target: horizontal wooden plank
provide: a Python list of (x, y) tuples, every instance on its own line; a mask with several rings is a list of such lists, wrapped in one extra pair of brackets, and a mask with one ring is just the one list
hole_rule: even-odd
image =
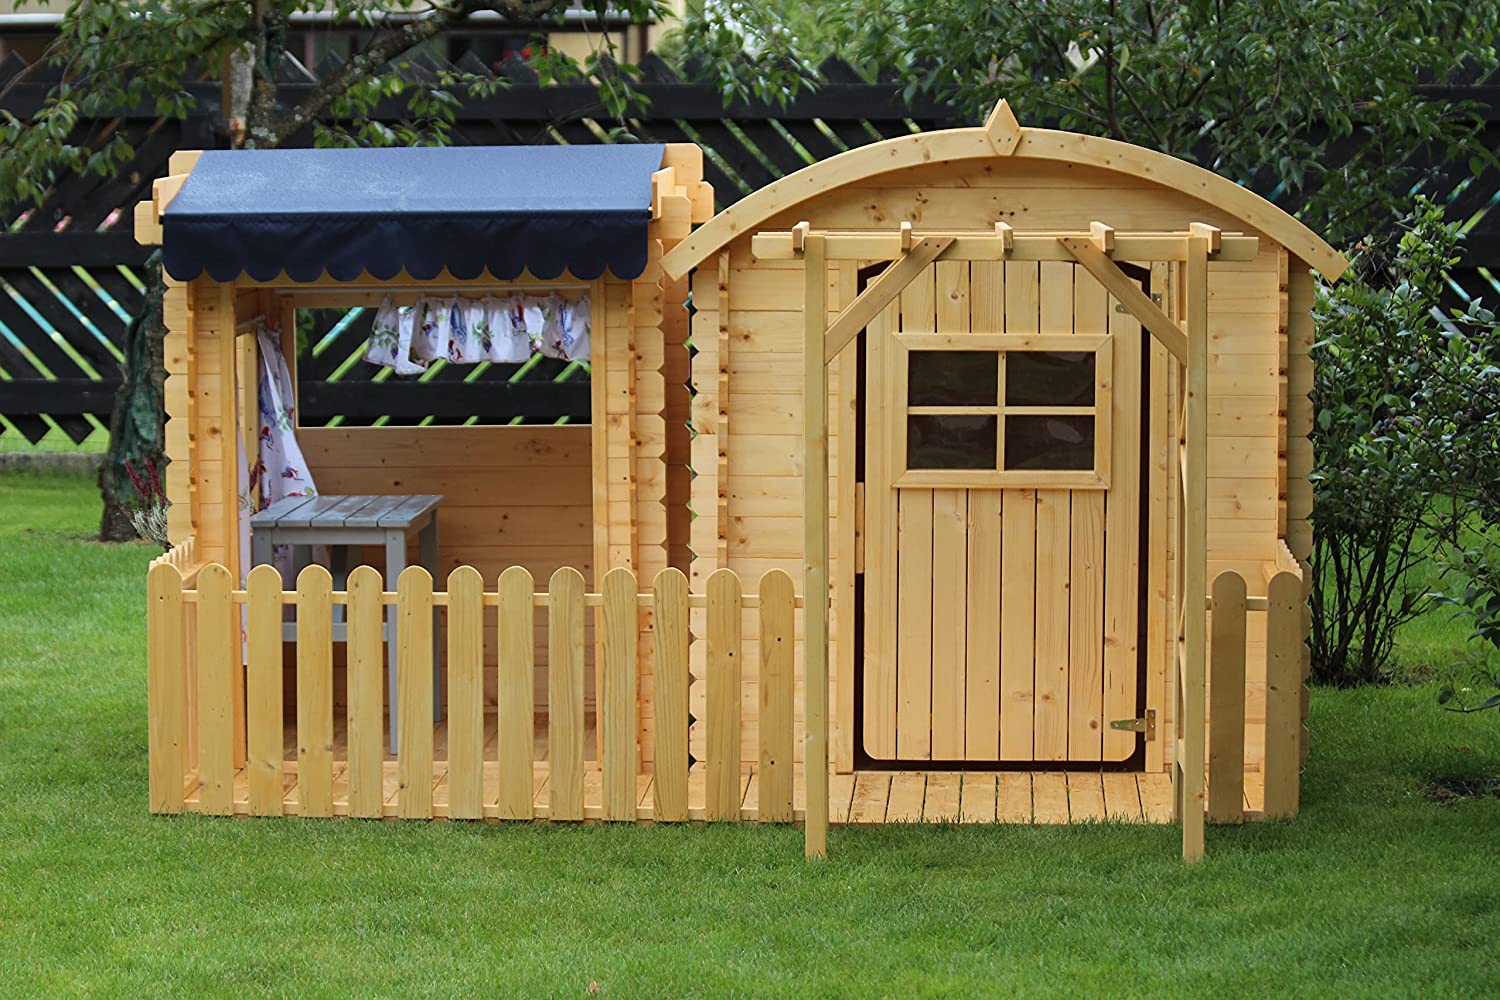
[(1209, 478), (1227, 478), (1276, 479), (1278, 472), (1278, 454), (1274, 439), (1261, 437), (1222, 436), (1211, 438), (1208, 448), (1208, 474)]
[(499, 427), (351, 428), (301, 428), (297, 437), (311, 466), (326, 462), (342, 467), (451, 468), (473, 464), (479, 455), (493, 467), (529, 467), (539, 465), (559, 465), (590, 466), (591, 432), (589, 426), (567, 425), (540, 427), (517, 426)]
[(591, 469), (586, 462), (570, 466), (552, 465), (501, 467), (482, 464), (456, 468), (374, 468), (365, 466), (341, 467), (308, 455), (308, 461), (320, 490), (325, 493), (346, 494), (407, 494), (419, 492), (443, 495), (442, 511), (465, 507), (502, 508), (517, 497), (516, 482), (525, 482), (525, 495), (532, 500), (554, 500), (561, 506), (586, 506), (591, 503), (592, 489)]

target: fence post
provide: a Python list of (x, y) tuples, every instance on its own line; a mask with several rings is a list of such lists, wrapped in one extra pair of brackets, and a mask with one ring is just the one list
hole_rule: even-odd
[(1238, 572), (1226, 571), (1218, 576), (1213, 583), (1211, 645), (1209, 660), (1210, 686), (1207, 819), (1214, 822), (1239, 822), (1243, 819), (1245, 735), (1246, 583)]
[(794, 808), (795, 600), (793, 579), (785, 572), (775, 568), (763, 574), (759, 586), (760, 620), (759, 728), (758, 819), (762, 822), (790, 822), (794, 817)]
[(386, 681), (383, 639), (384, 611), (382, 595), (384, 584), (380, 573), (370, 566), (360, 566), (350, 573), (346, 584), (348, 597), (347, 622), (347, 698), (349, 797), (349, 815), (364, 818), (381, 818), (384, 813), (384, 759), (386, 746), (383, 705)]
[(1264, 767), (1265, 792), (1264, 811), (1266, 818), (1290, 818), (1297, 814), (1299, 807), (1299, 787), (1303, 634), (1301, 630), (1303, 593), (1302, 582), (1293, 573), (1283, 572), (1273, 577), (1268, 587), (1266, 708)]
[(204, 813), (227, 815), (233, 812), (233, 741), (234, 673), (238, 668), (238, 628), (231, 601), (231, 576), (224, 566), (215, 563), (202, 568), (197, 579), (198, 601), (197, 615), (199, 640), (198, 685), (200, 807)]
[(554, 820), (582, 820), (584, 807), (583, 785), (584, 609), (584, 580), (579, 571), (571, 567), (562, 567), (552, 575), (549, 587), (548, 631), (549, 709), (549, 817)]
[(628, 568), (615, 568), (606, 574), (602, 587), (602, 648), (604, 659), (601, 690), (598, 696), (604, 817), (609, 820), (632, 821), (636, 818), (637, 732), (637, 678), (638, 606), (636, 577)]
[(296, 646), (296, 681), (298, 768), (298, 815), (303, 816), (332, 816), (333, 731), (332, 622), (332, 578), (328, 570), (318, 565), (308, 565), (297, 577)]
[(530, 819), (533, 815), (534, 783), (533, 758), (535, 750), (533, 705), (535, 617), (533, 576), (525, 568), (514, 566), (506, 569), (499, 577), (497, 717), (497, 741), (499, 781), (498, 814), (501, 819)]
[(409, 566), (401, 572), (397, 582), (398, 660), (398, 784), (397, 815), (403, 818), (432, 818), (434, 725), (433, 720), (433, 592), (431, 575), (421, 566)]
[(653, 640), (654, 644), (656, 738), (654, 780), (654, 819), (658, 822), (679, 822), (687, 819), (688, 743), (689, 591), (687, 577), (679, 569), (667, 568), (658, 573), (654, 586)]
[(741, 625), (742, 603), (740, 578), (731, 569), (718, 569), (707, 580), (706, 666), (707, 704), (707, 761), (705, 815), (706, 820), (739, 820), (741, 803), (741, 659), (742, 649)]
[(247, 578), (246, 653), (247, 657), (246, 718), (249, 812), (258, 816), (280, 815), (283, 810), (283, 772), (284, 738), (283, 732), (282, 579), (274, 565), (260, 565), (251, 570)]
[(148, 794), (150, 810), (155, 813), (177, 813), (182, 811), (185, 780), (184, 759), (184, 742), (186, 735), (186, 690), (182, 580), (178, 568), (160, 561), (149, 570), (147, 579), (148, 697)]
[(448, 597), (448, 754), (449, 817), (456, 819), (479, 819), (483, 818), (484, 663), (483, 580), (478, 570), (471, 566), (459, 566), (450, 573), (447, 583)]

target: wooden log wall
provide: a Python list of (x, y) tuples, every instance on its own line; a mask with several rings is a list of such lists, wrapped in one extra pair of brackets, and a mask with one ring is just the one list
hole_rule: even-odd
[[(723, 255), (716, 267), (700, 267), (693, 276), (693, 375), (691, 577), (696, 588), (722, 567), (750, 577), (778, 568), (800, 580), (802, 569), (802, 410), (801, 377), (803, 269), (798, 261), (754, 262), (743, 240)], [(835, 490), (840, 463), (852, 459), (841, 452), (834, 426), (852, 416), (841, 402), (849, 393), (853, 366), (840, 359), (830, 367), (830, 497), (846, 503), (846, 536), (836, 534), (831, 550), (832, 580), (841, 580), (837, 567), (852, 564), (852, 497), (842, 498)], [(763, 650), (752, 623), (745, 635), (741, 752), (745, 761), (756, 760), (760, 752), (758, 726), (762, 705), (757, 687)], [(828, 310), (831, 318), (853, 296), (856, 276), (853, 267), (829, 268)], [(831, 630), (833, 658), (852, 651), (853, 614), (836, 597)], [(795, 650), (796, 690), (794, 752), (800, 760), (802, 745), (802, 635)], [(693, 677), (702, 678), (707, 666), (703, 644), (694, 644)], [(702, 685), (693, 685), (694, 714), (704, 707)], [(835, 589), (852, 603), (852, 577)], [(700, 615), (694, 620), (694, 635), (702, 638), (708, 625)], [(851, 737), (831, 726), (830, 747)], [(693, 733), (695, 754), (702, 749), (701, 734)]]
[[(1298, 566), (1304, 587), (1299, 636), (1310, 637), (1312, 614), (1308, 598), (1314, 576), (1309, 561), (1313, 545), (1311, 518), (1314, 490), (1309, 478), (1313, 468), (1313, 446), (1310, 436), (1313, 430), (1314, 412), (1310, 397), (1314, 374), (1310, 351), (1316, 337), (1311, 313), (1315, 296), (1315, 279), (1306, 264), (1292, 257), (1286, 274), (1287, 332), (1287, 362), (1285, 380), (1285, 475), (1280, 514), (1284, 516), (1286, 545), (1278, 560), (1288, 558)], [(1311, 650), (1304, 641), (1301, 653), (1302, 689), (1300, 715), (1303, 725), (1300, 747), (1300, 757), (1304, 760), (1310, 748), (1306, 729)]]
[[(605, 280), (607, 300), (602, 323), (595, 321), (594, 448), (595, 505), (594, 562), (601, 573), (618, 567), (651, 577), (671, 565), (686, 570), (688, 522), (688, 342), (687, 281), (667, 282), (659, 264), (661, 256), (688, 236), (694, 223), (711, 213), (712, 191), (703, 181), (702, 150), (691, 144), (668, 145), (662, 169), (654, 179), (655, 217), (650, 230), (649, 258), (644, 272), (630, 283)], [(654, 752), (654, 648), (648, 639), (652, 612), (643, 608), (637, 628), (641, 699), (636, 737), (641, 752), (648, 761)]]
[(165, 487), (172, 506), (168, 516), (169, 538), (174, 544), (196, 536), (200, 559), (238, 565), (238, 537), (232, 530), (238, 508), (237, 453), (235, 409), (234, 352), (236, 313), (233, 289), (202, 278), (191, 283), (168, 286), (164, 301), (166, 381), (164, 391), (167, 420), (165, 434), (167, 454), (178, 459), (167, 464)]

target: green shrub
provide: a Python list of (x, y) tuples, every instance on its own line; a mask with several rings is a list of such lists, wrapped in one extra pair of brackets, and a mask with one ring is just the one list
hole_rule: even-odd
[(1315, 452), (1312, 569), (1312, 675), (1316, 681), (1337, 684), (1367, 683), (1381, 678), (1398, 627), (1425, 611), (1435, 598), (1408, 571), (1426, 556), (1424, 541), (1438, 531), (1440, 486), (1429, 464), (1434, 450), (1426, 444), (1434, 362), (1448, 342), (1437, 308), (1447, 270), (1455, 261), (1458, 232), (1442, 221), (1442, 209), (1424, 200), (1402, 222), (1398, 238), (1366, 241), (1355, 250), (1351, 272), (1340, 284), (1321, 286), (1315, 308), (1320, 340), (1314, 347)]
[(1343, 283), (1321, 287), (1315, 308), (1321, 340), (1314, 347), (1315, 444), (1312, 667), (1315, 680), (1339, 685), (1381, 679), (1397, 628), (1439, 601), (1458, 607), (1475, 619), (1474, 635), (1500, 648), (1500, 344), (1493, 313), (1476, 299), (1462, 312), (1444, 315), (1438, 305), (1461, 240), (1457, 225), (1443, 222), (1443, 208), (1421, 198), (1392, 240), (1364, 242), (1354, 256), (1352, 274)]

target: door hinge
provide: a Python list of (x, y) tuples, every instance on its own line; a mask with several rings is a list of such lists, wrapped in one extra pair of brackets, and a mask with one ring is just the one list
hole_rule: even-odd
[(865, 484), (857, 481), (854, 485), (854, 523), (853, 527), (854, 539), (853, 557), (855, 574), (863, 574), (865, 570)]
[(1148, 742), (1156, 740), (1156, 710), (1148, 709), (1143, 717), (1115, 720), (1110, 722), (1110, 729), (1143, 733)]

